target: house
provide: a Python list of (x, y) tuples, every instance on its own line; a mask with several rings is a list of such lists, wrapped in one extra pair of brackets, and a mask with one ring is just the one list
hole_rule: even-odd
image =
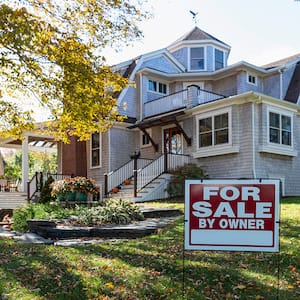
[[(300, 81), (300, 53), (282, 60), (261, 66), (256, 66), (243, 61), (231, 65), (227, 63), (231, 47), (225, 43), (197, 27), (167, 47), (138, 57), (114, 66), (114, 70), (134, 83), (129, 85), (119, 94), (118, 101), (120, 114), (128, 116), (124, 122), (116, 124), (105, 133), (94, 134), (87, 144), (73, 142), (69, 145), (62, 146), (62, 172), (71, 173), (78, 173), (94, 178), (106, 194), (128, 177), (134, 176), (137, 190), (142, 190), (158, 176), (164, 177), (164, 184), (159, 185), (152, 192), (152, 198), (162, 197), (167, 179), (163, 174), (166, 170), (191, 161), (204, 168), (211, 178), (221, 179), (256, 178), (265, 178), (280, 179), (283, 195), (300, 195)], [(137, 154), (138, 159), (132, 160), (133, 154)]]

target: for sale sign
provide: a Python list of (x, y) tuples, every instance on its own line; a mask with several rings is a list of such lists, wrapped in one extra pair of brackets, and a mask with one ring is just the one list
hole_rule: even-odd
[(275, 252), (279, 251), (279, 180), (187, 180), (185, 184), (185, 250), (211, 250), (262, 251)]

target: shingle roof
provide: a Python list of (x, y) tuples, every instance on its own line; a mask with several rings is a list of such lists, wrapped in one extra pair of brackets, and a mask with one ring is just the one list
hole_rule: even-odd
[(300, 62), (298, 62), (295, 68), (293, 75), (286, 93), (285, 100), (286, 100), (293, 103), (297, 103), (300, 92)]
[(261, 66), (261, 68), (268, 69), (266, 70), (270, 69), (285, 65), (285, 64), (289, 64), (287, 63), (297, 60), (297, 57), (300, 61), (300, 53), (297, 53), (297, 54), (290, 56), (280, 60), (269, 63), (265, 65)]
[(196, 26), (193, 30), (185, 34), (173, 43), (169, 46), (171, 46), (178, 43), (182, 41), (201, 40), (213, 40), (224, 45), (228, 47), (230, 47), (229, 45), (225, 43), (208, 33), (204, 31), (197, 27)]

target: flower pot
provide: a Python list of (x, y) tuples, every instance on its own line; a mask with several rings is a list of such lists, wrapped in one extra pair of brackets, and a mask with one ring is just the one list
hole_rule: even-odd
[(82, 202), (86, 202), (87, 200), (87, 195), (86, 193), (78, 192), (76, 194), (76, 200)]
[(69, 201), (75, 201), (76, 195), (76, 193), (74, 192), (70, 192), (66, 194), (66, 200)]

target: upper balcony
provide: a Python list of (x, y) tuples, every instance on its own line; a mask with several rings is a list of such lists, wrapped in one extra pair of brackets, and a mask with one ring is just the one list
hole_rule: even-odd
[(149, 101), (144, 104), (144, 118), (153, 116), (173, 111), (183, 108), (190, 108), (198, 105), (225, 98), (225, 96), (201, 89), (199, 87), (192, 85), (186, 89), (166, 96), (161, 97), (157, 99)]

